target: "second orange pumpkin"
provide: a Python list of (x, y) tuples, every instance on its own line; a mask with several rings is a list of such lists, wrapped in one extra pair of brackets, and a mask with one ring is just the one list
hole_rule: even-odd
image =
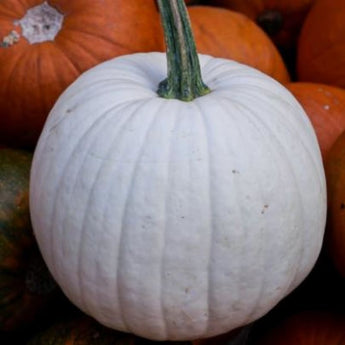
[(214, 5), (219, 6), (243, 13), (256, 22), (263, 28), (272, 39), (276, 45), (282, 48), (289, 49), (295, 46), (298, 35), (308, 11), (315, 0), (230, 0), (208, 0), (208, 3)]
[(293, 94), (301, 104), (308, 116), (315, 130), (319, 143), (323, 159), (325, 159), (332, 145), (345, 128), (345, 90), (340, 88), (318, 83), (292, 82), (285, 85)]
[(345, 87), (345, 38), (345, 0), (318, 0), (313, 6), (307, 16), (301, 31), (299, 39), (297, 55), (297, 72), (299, 81), (307, 81), (318, 82), (341, 87)]
[(268, 330), (263, 337), (258, 343), (258, 345), (345, 345), (345, 316), (331, 312), (310, 310), (310, 311), (297, 312), (287, 317), (283, 320), (279, 322), (277, 326)]
[(337, 270), (343, 278), (345, 275), (345, 132), (343, 132), (333, 145), (329, 153), (325, 166), (327, 183), (328, 205), (328, 215), (326, 237), (327, 248), (330, 256)]
[(137, 0), (61, 0), (2, 0), (0, 4), (0, 143), (15, 146), (29, 148), (34, 147), (48, 113), (62, 91), (84, 71), (101, 62), (119, 55), (143, 51), (162, 50), (162, 43), (158, 13), (153, 1), (147, 1), (144, 6)]
[(190, 6), (189, 12), (198, 52), (218, 57), (232, 59), (258, 69), (281, 82), (287, 82), (290, 78), (284, 62), (279, 52), (270, 39), (254, 21), (239, 13), (221, 8), (205, 6)]

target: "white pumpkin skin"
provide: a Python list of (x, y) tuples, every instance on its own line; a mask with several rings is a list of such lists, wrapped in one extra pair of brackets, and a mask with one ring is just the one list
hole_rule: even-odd
[(204, 80), (213, 92), (189, 102), (159, 98), (156, 94), (157, 85), (166, 75), (166, 57), (162, 52), (124, 56), (104, 63), (86, 72), (65, 91), (51, 111), (36, 149), (32, 167), (30, 204), (33, 227), (43, 255), (54, 277), (69, 299), (85, 312), (107, 326), (155, 340), (183, 340), (214, 336), (251, 322), (264, 315), (305, 278), (315, 263), (322, 244), (326, 215), (325, 179), (319, 147), (310, 122), (301, 107), (289, 92), (274, 80), (251, 68), (231, 61), (200, 55), (200, 64)]

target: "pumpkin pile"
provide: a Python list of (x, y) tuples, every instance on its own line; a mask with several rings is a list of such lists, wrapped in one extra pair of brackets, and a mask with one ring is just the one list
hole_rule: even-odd
[(190, 345), (235, 344), (249, 345), (294, 344), (341, 345), (345, 325), (345, 219), (345, 89), (343, 59), (345, 10), (343, 1), (311, 0), (148, 0), (143, 3), (136, 0), (2, 0), (0, 7), (0, 344), (46, 344), (131, 345), (173, 343)]

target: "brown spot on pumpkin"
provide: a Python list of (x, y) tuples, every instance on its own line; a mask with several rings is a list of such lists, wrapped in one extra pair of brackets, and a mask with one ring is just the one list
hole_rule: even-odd
[(268, 209), (269, 205), (267, 204), (266, 203), (263, 207), (262, 212), (261, 210), (261, 214), (264, 214), (267, 209)]
[(66, 114), (69, 114), (73, 112), (78, 108), (79, 104), (78, 103), (74, 103), (76, 104), (73, 104), (69, 107), (66, 109)]
[(345, 208), (345, 204), (343, 201), (340, 205), (340, 209), (344, 210)]

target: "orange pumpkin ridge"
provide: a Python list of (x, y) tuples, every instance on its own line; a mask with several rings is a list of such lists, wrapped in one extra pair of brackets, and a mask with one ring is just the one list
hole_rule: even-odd
[(306, 18), (301, 31), (298, 44), (297, 59), (297, 72), (298, 80), (323, 83), (340, 87), (345, 87), (345, 67), (344, 63), (345, 57), (345, 46), (344, 42), (345, 32), (345, 2), (342, 0), (318, 0), (312, 7)]
[(230, 9), (244, 14), (259, 24), (272, 39), (277, 46), (286, 49), (292, 49), (295, 45), (303, 22), (314, 0), (240, 0), (207, 0), (210, 5), (222, 7)]

